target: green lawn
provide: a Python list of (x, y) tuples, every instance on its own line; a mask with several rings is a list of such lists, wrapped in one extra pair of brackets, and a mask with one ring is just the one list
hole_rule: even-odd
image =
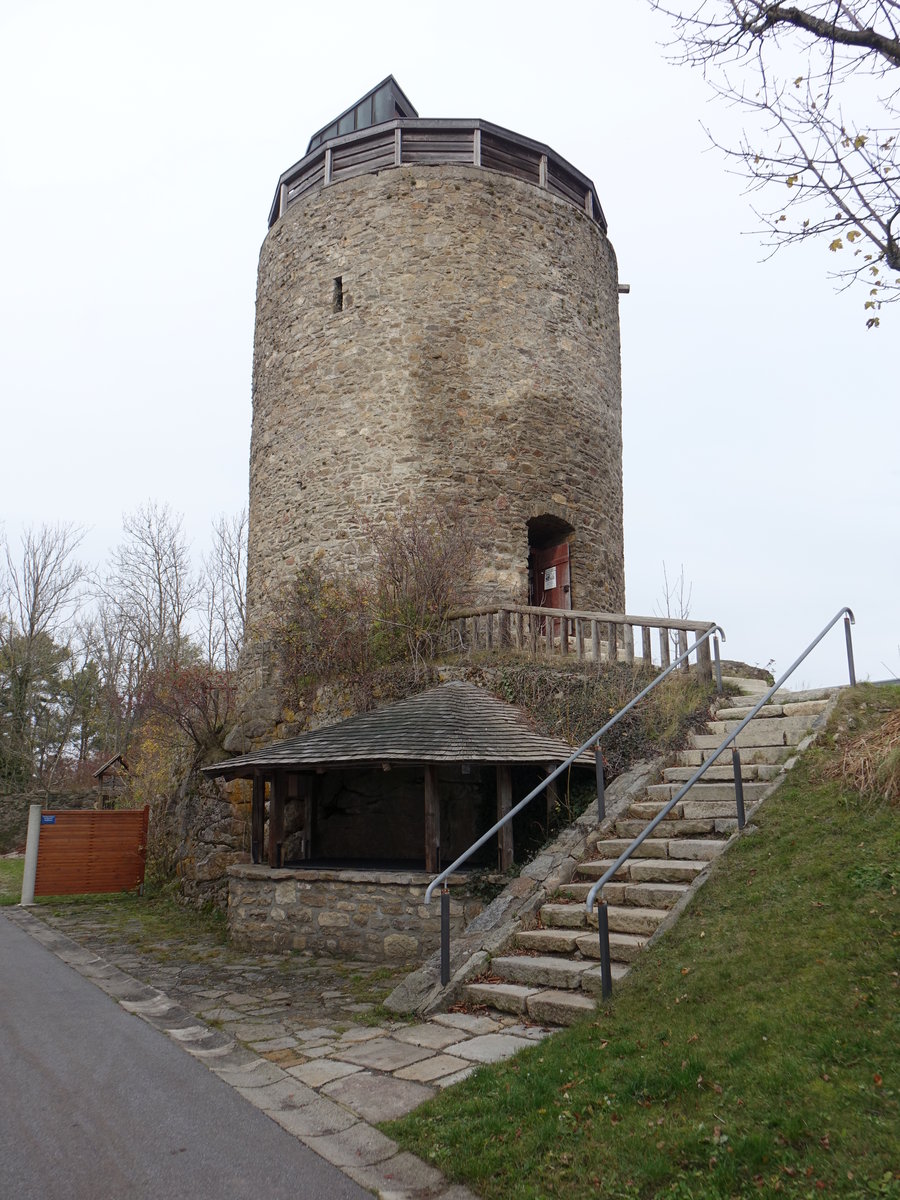
[(18, 904), (21, 898), (22, 883), (24, 868), (24, 858), (1, 858), (0, 863), (0, 906)]
[[(900, 808), (844, 791), (825, 776), (838, 751), (830, 741), (799, 766), (757, 819), (758, 831), (739, 839), (674, 930), (653, 948), (598, 1016), (502, 1064), (483, 1069), (403, 1120), (383, 1127), (404, 1146), (487, 1198), (668, 1197), (685, 1200), (704, 1197), (787, 1196), (900, 1196), (900, 1023), (898, 1019), (898, 889), (900, 885)], [(884, 708), (900, 708), (900, 688), (864, 688), (845, 700), (841, 721), (858, 730), (884, 719)]]

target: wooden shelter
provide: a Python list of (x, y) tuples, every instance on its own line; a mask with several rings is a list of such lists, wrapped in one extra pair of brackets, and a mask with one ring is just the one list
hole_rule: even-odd
[(129, 769), (127, 762), (121, 753), (118, 753), (100, 766), (92, 775), (97, 782), (98, 799), (95, 806), (99, 809), (114, 809), (117, 800), (123, 796), (126, 788)]
[[(454, 680), (409, 698), (203, 769), (211, 776), (253, 779), (251, 852), (253, 862), (277, 868), (288, 863), (390, 861), (407, 866), (414, 861), (431, 873), (450, 862), (506, 811), (533, 785), (574, 751), (565, 741), (538, 733), (526, 712), (469, 683)], [(513, 862), (512, 822), (502, 829), (497, 850), (500, 870)], [(594, 770), (594, 753), (587, 751), (575, 764)]]

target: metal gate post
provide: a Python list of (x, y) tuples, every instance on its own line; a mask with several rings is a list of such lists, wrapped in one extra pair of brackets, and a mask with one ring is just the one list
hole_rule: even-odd
[(448, 884), (444, 882), (441, 893), (441, 984), (446, 987), (449, 982), (450, 976), (450, 901)]
[(856, 678), (853, 652), (850, 617), (844, 616), (844, 623), (850, 683), (851, 686), (856, 686), (857, 681)]
[(612, 982), (608, 914), (607, 904), (604, 898), (598, 898), (597, 906), (601, 972), (601, 995), (604, 1000), (609, 999), (612, 993)]
[(742, 781), (742, 773), (740, 755), (737, 746), (733, 743), (732, 750), (732, 760), (734, 775), (738, 828), (743, 829), (745, 825), (745, 812)]
[(595, 747), (595, 760), (596, 780), (598, 804), (598, 820), (603, 821), (606, 815), (605, 804), (605, 784), (603, 764), (603, 757), (599, 742)]

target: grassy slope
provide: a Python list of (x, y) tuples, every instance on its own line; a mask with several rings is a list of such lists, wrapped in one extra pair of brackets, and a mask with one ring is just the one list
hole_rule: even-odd
[[(900, 885), (899, 811), (842, 791), (822, 775), (836, 751), (826, 744), (799, 766), (757, 819), (759, 830), (735, 844), (674, 931), (653, 947), (596, 1020), (579, 1025), (504, 1064), (485, 1069), (386, 1130), (407, 1147), (487, 1197), (668, 1196), (682, 1198), (784, 1195), (900, 1196), (900, 1151), (897, 894)], [(864, 689), (850, 701), (863, 723), (887, 703), (900, 708), (900, 689)]]

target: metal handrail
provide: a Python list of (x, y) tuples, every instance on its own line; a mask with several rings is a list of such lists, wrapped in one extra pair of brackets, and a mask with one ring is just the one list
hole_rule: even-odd
[(794, 662), (769, 689), (732, 732), (727, 735), (720, 744), (677, 793), (664, 806), (590, 889), (585, 901), (585, 911), (589, 917), (596, 902), (598, 910), (598, 926), (601, 954), (601, 990), (603, 1000), (611, 995), (612, 987), (607, 902), (597, 896), (601, 890), (701, 777), (731, 742), (735, 785), (738, 827), (743, 829), (745, 822), (740, 757), (736, 742), (736, 738), (808, 655), (821, 641), (843, 615), (844, 619), (850, 684), (855, 687), (856, 681), (850, 626), (856, 622), (852, 610), (844, 605)]
[(534, 789), (481, 836), (461, 855), (431, 881), (426, 890), (424, 900), (428, 904), (436, 887), (442, 884), (441, 943), (442, 986), (449, 982), (449, 892), (445, 881), (454, 872), (492, 837), (577, 760), (584, 752), (597, 744), (596, 769), (598, 796), (598, 818), (602, 821), (605, 815), (605, 787), (601, 754), (599, 754), (599, 739), (684, 661), (712, 636), (713, 638), (718, 693), (722, 692), (721, 670), (718, 635), (725, 641), (725, 633), (718, 624), (712, 624), (694, 643), (576, 750)]

